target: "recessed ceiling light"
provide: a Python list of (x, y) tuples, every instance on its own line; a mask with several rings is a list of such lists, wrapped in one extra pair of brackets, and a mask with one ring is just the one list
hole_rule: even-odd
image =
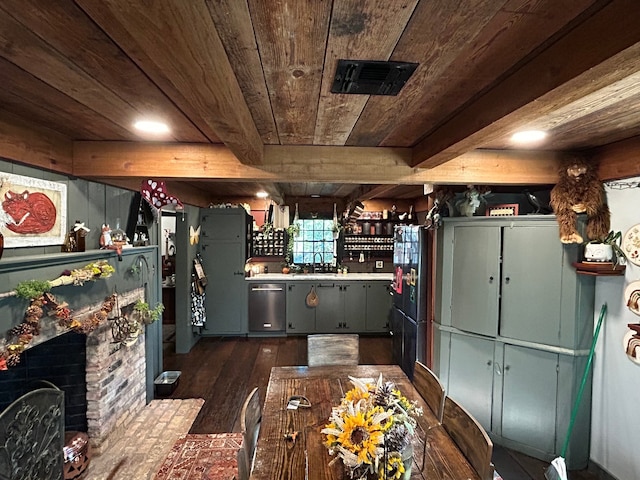
[(169, 128), (168, 125), (162, 122), (145, 120), (135, 122), (134, 127), (142, 132), (146, 133), (157, 134), (164, 134), (169, 132)]
[(261, 198), (266, 198), (270, 195), (267, 192), (263, 191), (259, 191), (256, 193), (256, 197)]
[(311, 194), (310, 197), (313, 198), (320, 198), (320, 195), (318, 194)]
[(517, 143), (530, 143), (537, 142), (543, 140), (547, 136), (546, 132), (539, 130), (530, 130), (524, 131), (517, 132), (512, 135), (511, 140)]

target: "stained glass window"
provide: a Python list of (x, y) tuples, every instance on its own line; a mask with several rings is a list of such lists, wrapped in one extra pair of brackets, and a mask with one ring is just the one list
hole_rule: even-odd
[(334, 255), (334, 242), (332, 229), (333, 225), (333, 220), (315, 219), (304, 219), (300, 221), (300, 234), (294, 239), (293, 256), (293, 262), (298, 265), (313, 264), (315, 255), (315, 263), (331, 263)]

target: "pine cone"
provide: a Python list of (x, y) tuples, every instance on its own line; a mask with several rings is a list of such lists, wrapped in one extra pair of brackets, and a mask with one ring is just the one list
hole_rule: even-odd
[(16, 353), (15, 353), (8, 355), (6, 359), (6, 363), (8, 367), (13, 367), (17, 366), (20, 362), (20, 354)]
[(26, 311), (25, 316), (28, 317), (34, 316), (40, 318), (43, 316), (43, 309), (39, 306), (33, 304), (28, 307)]
[(18, 339), (20, 343), (26, 345), (30, 342), (33, 337), (33, 335), (31, 334), (23, 334), (19, 336)]
[(29, 334), (33, 332), (33, 328), (27, 323), (22, 323), (17, 325), (16, 325), (9, 330), (9, 335), (18, 337), (21, 335), (25, 334)]

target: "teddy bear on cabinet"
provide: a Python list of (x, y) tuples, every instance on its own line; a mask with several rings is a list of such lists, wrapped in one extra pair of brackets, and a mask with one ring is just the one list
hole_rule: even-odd
[(597, 165), (580, 157), (575, 156), (566, 159), (561, 163), (558, 182), (551, 191), (551, 206), (554, 210), (559, 227), (560, 241), (565, 244), (574, 243), (582, 243), (583, 239), (576, 229), (577, 213), (587, 213), (587, 223), (586, 234), (589, 240), (603, 240), (607, 235), (610, 229), (610, 212), (605, 200), (605, 192), (602, 183), (597, 176)]

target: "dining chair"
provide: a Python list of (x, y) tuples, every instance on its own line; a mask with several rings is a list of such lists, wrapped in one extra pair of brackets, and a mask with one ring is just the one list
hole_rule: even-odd
[(249, 476), (249, 470), (246, 461), (246, 452), (243, 444), (239, 449), (237, 453), (237, 461), (238, 471), (237, 480), (248, 480)]
[(493, 444), (485, 430), (475, 418), (463, 407), (454, 400), (447, 396), (445, 399), (443, 417), (443, 425), (448, 434), (453, 440), (482, 480), (493, 480), (494, 467), (491, 461)]
[(243, 446), (245, 457), (245, 466), (250, 474), (253, 466), (253, 461), (261, 420), (261, 407), (258, 389), (256, 386), (248, 395), (243, 405), (241, 412), (241, 429), (243, 437)]
[(438, 422), (442, 424), (445, 398), (445, 391), (444, 387), (435, 373), (422, 363), (416, 360), (414, 368), (414, 375), (413, 382), (414, 386), (418, 392), (435, 416)]
[(315, 334), (307, 336), (308, 356), (308, 366), (339, 365), (358, 365), (359, 361), (359, 335), (355, 334)]

